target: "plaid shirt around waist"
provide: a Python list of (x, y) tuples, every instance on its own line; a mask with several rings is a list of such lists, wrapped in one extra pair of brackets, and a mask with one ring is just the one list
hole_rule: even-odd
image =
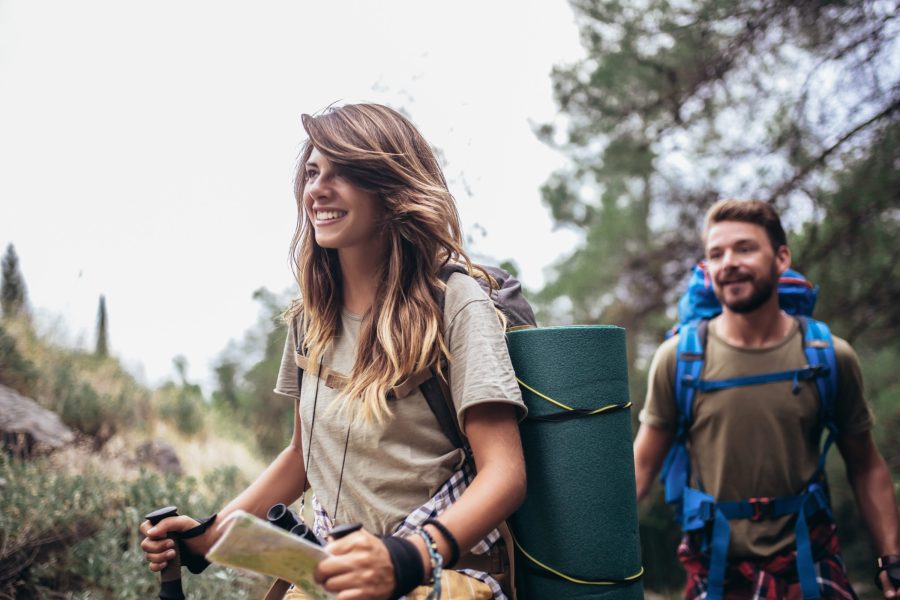
[[(462, 468), (453, 473), (450, 477), (427, 502), (410, 513), (394, 530), (392, 535), (403, 537), (411, 536), (428, 518), (436, 518), (458, 500), (474, 478), (474, 468), (467, 463)], [(312, 505), (315, 516), (313, 530), (320, 538), (324, 539), (335, 523), (313, 493)], [(494, 600), (508, 600), (499, 583), (487, 573), (472, 569), (457, 569), (461, 572), (485, 583), (492, 591)], [(498, 529), (494, 529), (471, 549), (471, 553), (481, 555), (490, 552), (493, 546), (499, 542), (501, 535)]]
[[(788, 549), (767, 558), (753, 559), (733, 559), (728, 561), (725, 586), (724, 600), (802, 600), (803, 596), (796, 568), (797, 549)], [(808, 522), (812, 549), (821, 600), (859, 600), (849, 581), (841, 554), (834, 521), (830, 517), (814, 516)], [(706, 598), (709, 568), (709, 553), (703, 548), (702, 533), (685, 534), (678, 549), (678, 557), (687, 573), (687, 579), (684, 596), (686, 600), (702, 600)]]

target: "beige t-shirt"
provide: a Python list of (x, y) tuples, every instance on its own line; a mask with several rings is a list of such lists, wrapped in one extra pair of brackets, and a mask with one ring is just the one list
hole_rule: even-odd
[[(698, 487), (698, 476), (704, 490), (723, 502), (750, 498), (786, 496), (798, 493), (813, 474), (817, 466), (820, 446), (817, 431), (819, 402), (814, 380), (802, 382), (800, 392), (793, 395), (791, 380), (696, 394), (689, 440), (693, 486)], [(713, 319), (710, 323), (702, 379), (713, 380), (802, 368), (807, 362), (803, 349), (801, 332), (797, 323), (783, 341), (763, 349), (737, 347), (726, 342), (716, 334), (716, 323)], [(873, 424), (872, 415), (864, 399), (862, 381), (857, 356), (846, 341), (834, 336), (835, 353), (839, 371), (835, 418), (841, 432), (852, 434), (867, 431)], [(678, 335), (661, 344), (651, 364), (646, 404), (639, 417), (642, 423), (674, 431), (677, 417), (674, 390)], [(792, 516), (754, 522), (742, 519), (730, 521), (732, 533), (729, 555), (737, 558), (770, 556), (790, 546), (794, 540)]]
[[(431, 498), (438, 489), (464, 462), (463, 451), (453, 446), (440, 428), (419, 389), (402, 398), (388, 400), (394, 416), (382, 425), (351, 424), (348, 419), (329, 409), (338, 394), (319, 378), (305, 372), (302, 382), (302, 393), (298, 394), (293, 332), (288, 333), (275, 392), (300, 399), (303, 457), (310, 453), (307, 475), (319, 501), (336, 523), (361, 522), (370, 533), (390, 535), (404, 518)], [(492, 302), (473, 278), (455, 273), (448, 281), (444, 310), (445, 337), (451, 356), (449, 383), (460, 424), (465, 423), (465, 411), (477, 404), (499, 402), (514, 405), (521, 419), (526, 412), (510, 361), (502, 328)], [(350, 374), (354, 363), (361, 318), (344, 311), (340, 333), (325, 356), (323, 364), (342, 374)]]

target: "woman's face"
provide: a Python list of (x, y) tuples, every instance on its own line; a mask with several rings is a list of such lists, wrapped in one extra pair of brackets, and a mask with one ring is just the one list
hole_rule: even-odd
[(339, 168), (314, 148), (304, 166), (307, 178), (303, 193), (303, 204), (314, 230), (316, 244), (324, 248), (343, 249), (356, 248), (375, 251), (380, 250), (383, 244), (383, 206), (375, 193), (361, 189), (341, 175)]

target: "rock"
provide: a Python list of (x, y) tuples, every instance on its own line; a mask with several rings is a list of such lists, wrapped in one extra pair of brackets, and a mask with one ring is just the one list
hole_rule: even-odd
[(2, 445), (14, 455), (25, 458), (42, 449), (57, 449), (74, 441), (76, 435), (61, 420), (57, 414), (40, 406), (37, 402), (20, 394), (11, 388), (0, 384), (0, 435), (2, 435)]
[(162, 440), (154, 439), (139, 445), (136, 449), (136, 459), (139, 463), (152, 465), (164, 474), (182, 475), (183, 471), (180, 461), (172, 445)]

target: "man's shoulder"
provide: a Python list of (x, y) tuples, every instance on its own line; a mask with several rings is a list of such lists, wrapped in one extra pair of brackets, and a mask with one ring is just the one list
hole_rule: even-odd
[(831, 335), (833, 349), (835, 354), (835, 358), (839, 368), (843, 370), (843, 368), (852, 364), (858, 364), (858, 356), (850, 343), (843, 338), (836, 335), (832, 332)]
[(844, 359), (856, 359), (857, 356), (855, 351), (847, 340), (835, 335), (832, 335), (832, 339), (835, 353), (839, 360)]
[(837, 336), (832, 335), (836, 363), (839, 375), (842, 379), (848, 377), (861, 380), (860, 366), (860, 362), (857, 354), (849, 342)]
[(654, 355), (651, 366), (651, 373), (653, 377), (657, 378), (661, 377), (669, 381), (674, 381), (674, 376), (680, 338), (678, 333), (663, 341), (657, 349)]
[(656, 351), (656, 355), (661, 359), (669, 358), (670, 357), (674, 360), (675, 355), (677, 354), (678, 346), (681, 338), (680, 333), (676, 333), (662, 342)]

